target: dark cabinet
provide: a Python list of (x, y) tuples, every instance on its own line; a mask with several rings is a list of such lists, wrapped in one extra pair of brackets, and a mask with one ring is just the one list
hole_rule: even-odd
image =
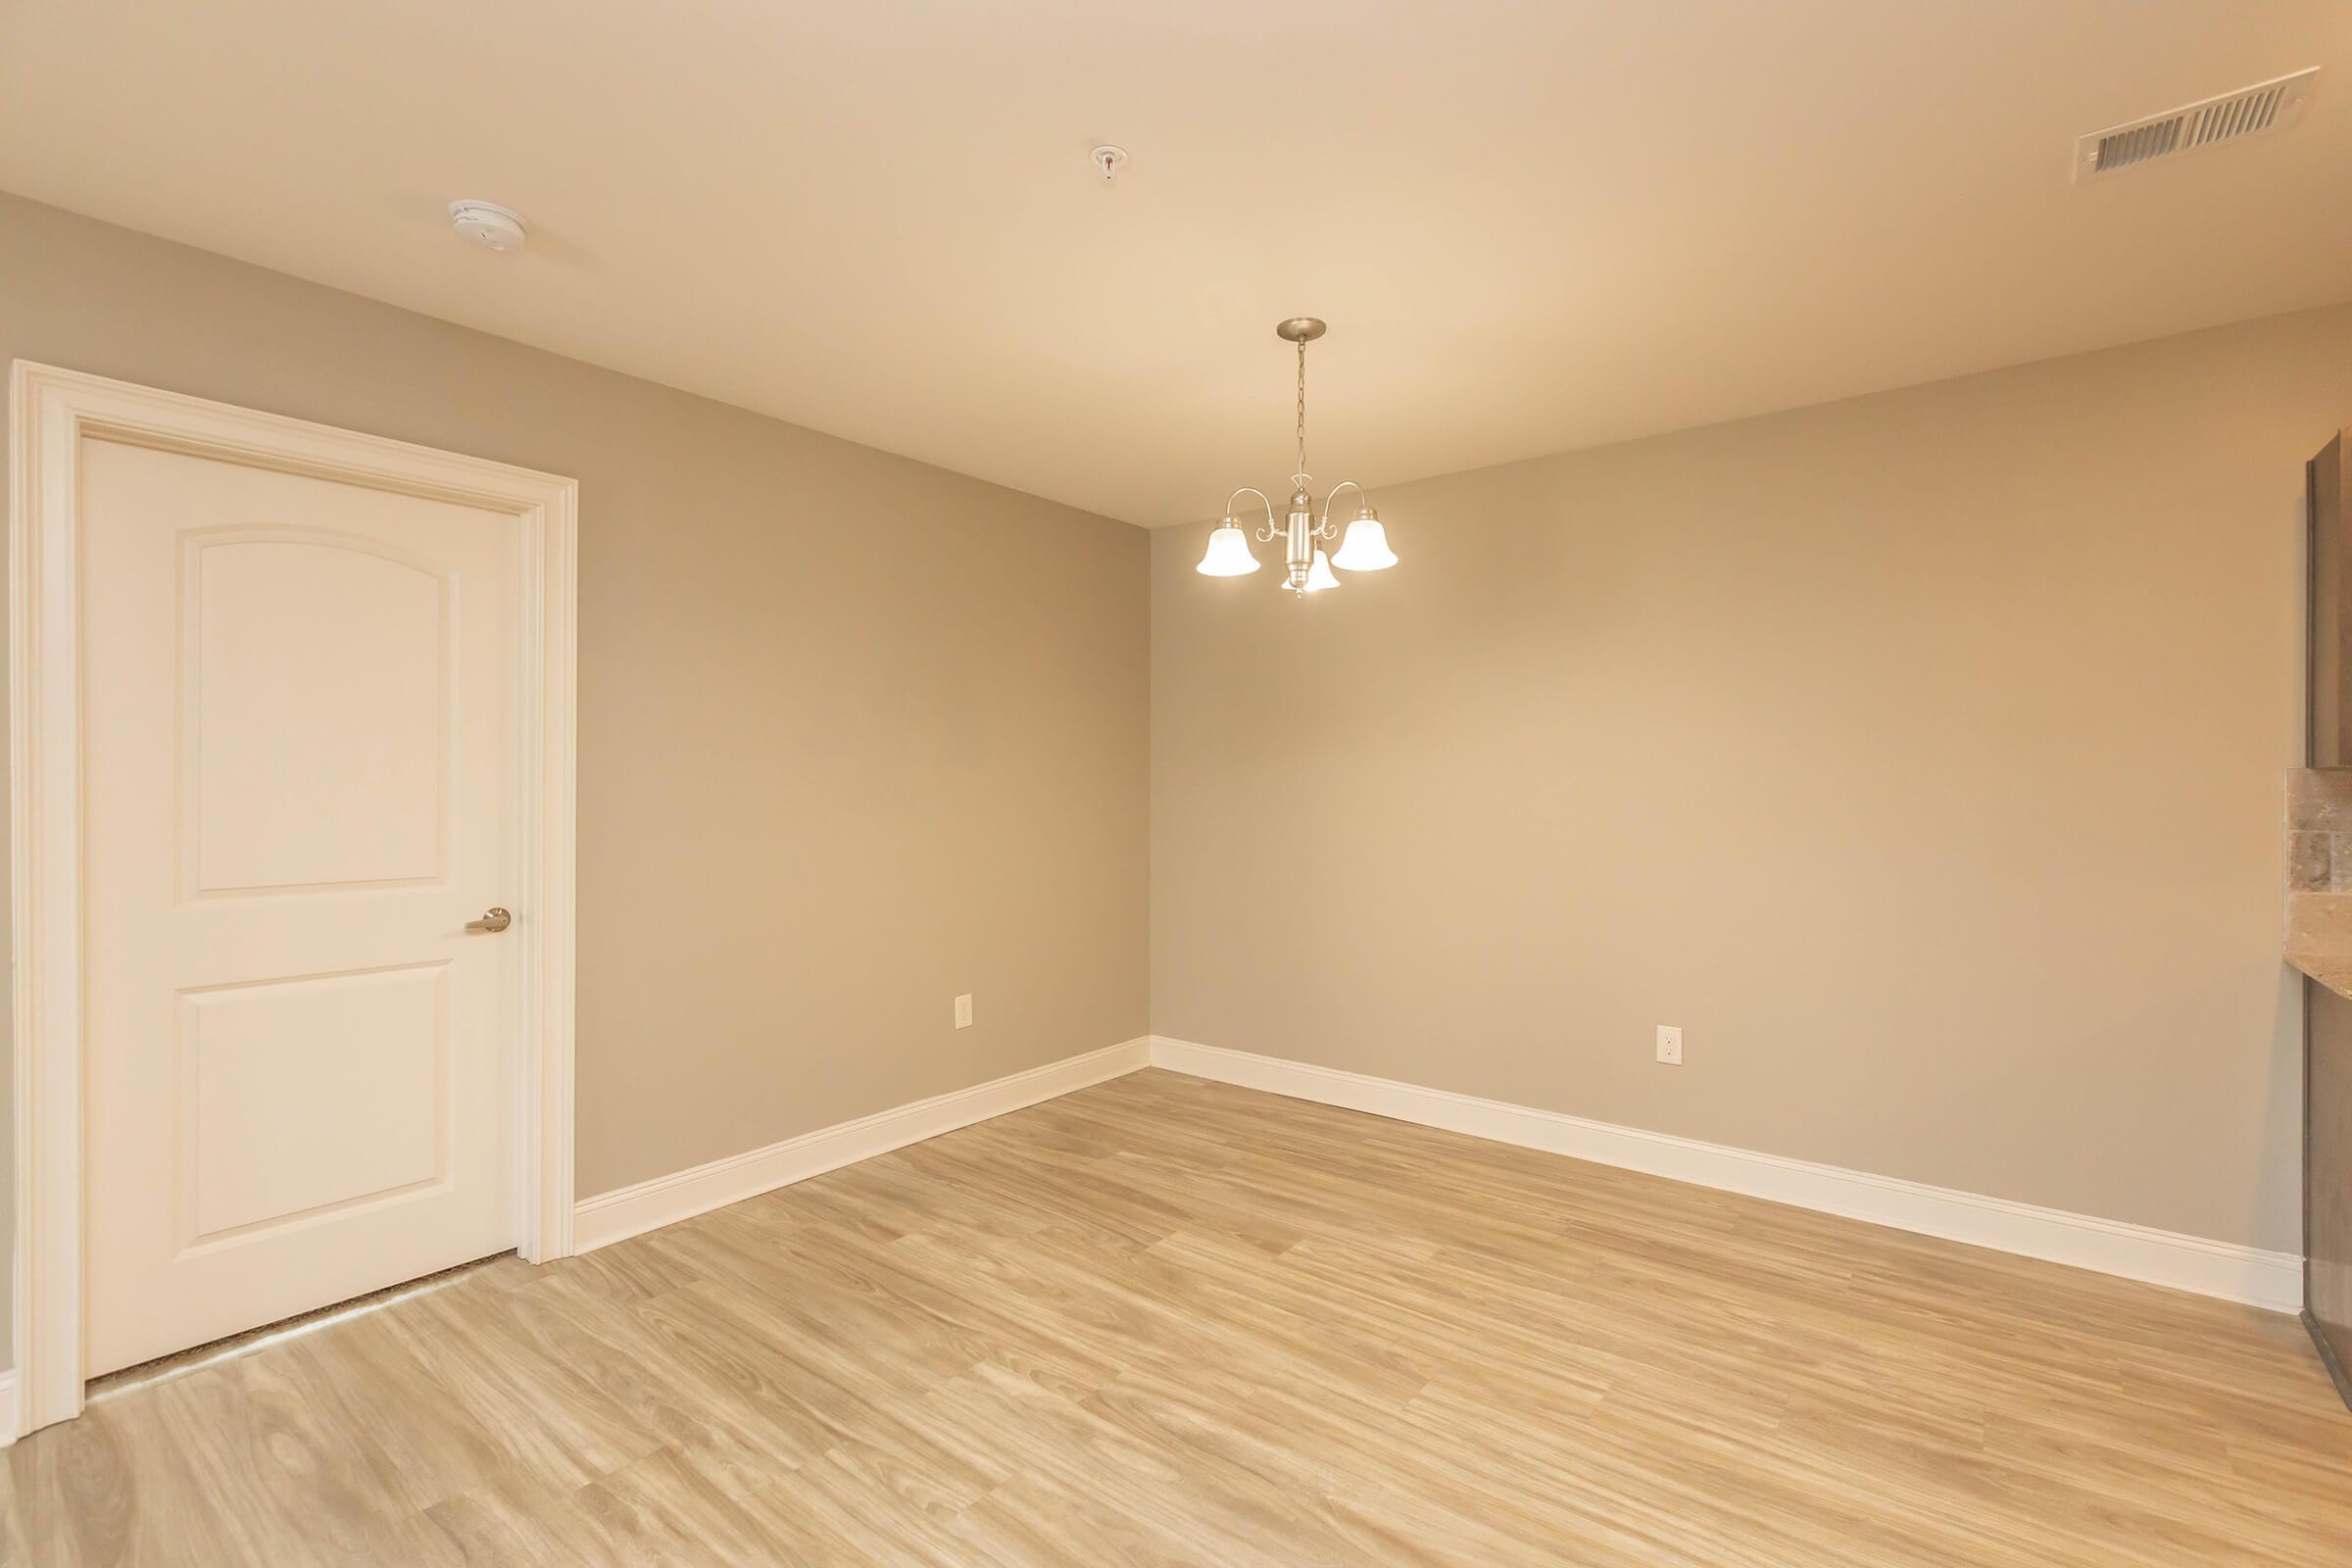
[[(2348, 1405), (2352, 1403), (2352, 1001), (2313, 979), (2304, 979), (2306, 1026), (2304, 1204), (2305, 1302), (2303, 1318)], [(2347, 537), (2345, 444), (2341, 433), (2309, 464), (2309, 577), (2307, 743), (2311, 767), (2352, 767), (2352, 537)]]

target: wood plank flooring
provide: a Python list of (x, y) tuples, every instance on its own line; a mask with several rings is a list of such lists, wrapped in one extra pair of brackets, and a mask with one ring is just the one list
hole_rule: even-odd
[(31, 1564), (1194, 1564), (1967, 1565), (2352, 1564), (2352, 1425), (2293, 1319), (1568, 1160), (1153, 1071), (1134, 1075), (542, 1270), (507, 1260), (449, 1287), (95, 1403), (84, 1419), (32, 1435), (0, 1458), (0, 1561)]

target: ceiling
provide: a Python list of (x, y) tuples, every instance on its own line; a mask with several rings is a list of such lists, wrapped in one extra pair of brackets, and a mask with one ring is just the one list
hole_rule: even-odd
[[(1310, 357), (1309, 461), (1319, 477), (1379, 485), (2352, 297), (2352, 13), (2340, 0), (1196, 0), (1168, 3), (473, 0), (6, 0), (0, 7), (0, 187), (1147, 525), (1208, 516), (1236, 483), (1276, 489), (1290, 468), (1292, 353), (1270, 327), (1300, 312), (1333, 323)], [(2068, 177), (2076, 134), (2314, 65), (2328, 68), (2298, 129), (2077, 187)], [(457, 241), (443, 212), (457, 196), (507, 203), (534, 224), (528, 252), (502, 259)], [(1106, 188), (1086, 154), (1108, 139), (1133, 161)]]

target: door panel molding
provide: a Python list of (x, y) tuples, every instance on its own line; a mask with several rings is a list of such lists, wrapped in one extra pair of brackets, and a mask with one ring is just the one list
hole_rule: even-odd
[(513, 1143), (521, 1166), (514, 1235), (522, 1257), (538, 1263), (572, 1251), (576, 546), (576, 482), (571, 479), (20, 360), (11, 371), (9, 543), (11, 810), (15, 1221), (12, 1295), (17, 1420), (0, 1431), (0, 1442), (79, 1413), (83, 1395), (81, 706), (76, 541), (78, 461), (84, 439), (114, 441), (466, 505), (514, 517), (520, 526), (515, 763), (521, 806), (517, 932), (520, 1038), (509, 1043), (520, 1120)]

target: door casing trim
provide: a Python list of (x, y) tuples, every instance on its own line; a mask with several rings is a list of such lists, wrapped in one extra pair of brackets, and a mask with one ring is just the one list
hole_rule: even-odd
[(79, 1414), (83, 1397), (81, 724), (76, 533), (78, 460), (86, 436), (467, 505), (514, 516), (520, 525), (517, 687), (521, 887), (520, 1039), (514, 1043), (519, 1086), (517, 1251), (538, 1263), (572, 1251), (575, 832), (576, 480), (22, 360), (11, 368), (8, 612), (15, 1223), (12, 1288), (17, 1421), (0, 1441)]

